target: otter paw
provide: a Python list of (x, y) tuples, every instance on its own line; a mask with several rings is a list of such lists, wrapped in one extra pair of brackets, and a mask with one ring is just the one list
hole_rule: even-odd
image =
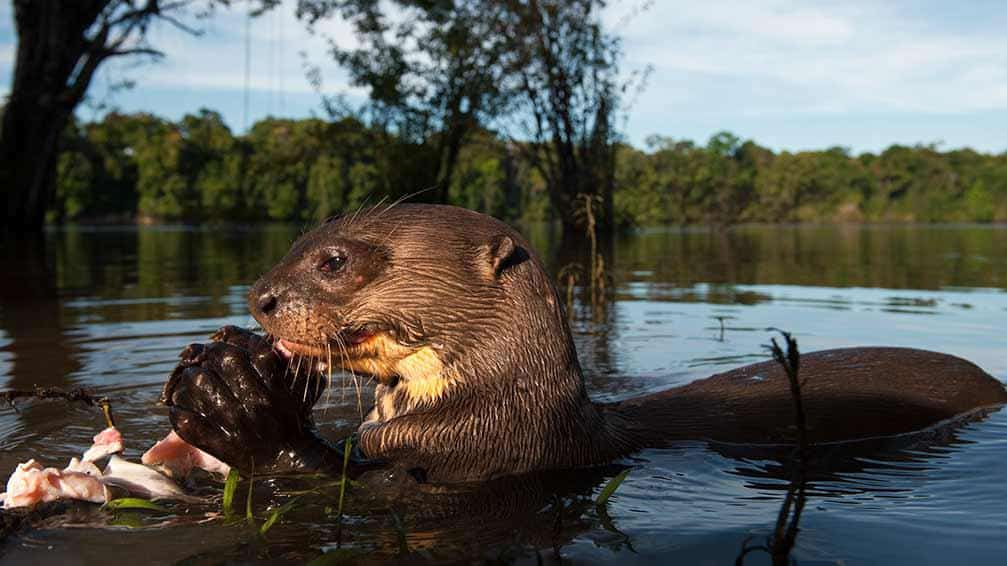
[(227, 325), (219, 329), (211, 336), (211, 340), (215, 342), (222, 342), (230, 344), (251, 352), (273, 349), (273, 340), (269, 337), (261, 335), (240, 327), (232, 325)]
[(249, 350), (224, 340), (203, 344), (192, 344), (182, 352), (180, 363), (172, 373), (162, 395), (163, 402), (170, 407), (170, 420), (175, 431), (187, 442), (242, 470), (279, 471), (306, 467), (308, 461), (316, 457), (318, 439), (310, 416), (311, 406), (296, 388), (292, 390), (286, 376), (288, 370), (285, 360), (273, 351), (268, 341), (238, 336)]

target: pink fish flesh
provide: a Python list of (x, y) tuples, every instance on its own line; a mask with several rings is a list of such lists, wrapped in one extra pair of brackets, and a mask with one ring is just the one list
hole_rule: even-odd
[(115, 427), (108, 427), (93, 437), (93, 445), (82, 455), (82, 460), (86, 462), (92, 462), (115, 453), (119, 453), (123, 450), (122, 437), (120, 432)]
[(228, 465), (209, 454), (187, 443), (172, 430), (168, 435), (143, 454), (141, 460), (144, 464), (157, 467), (170, 477), (175, 478), (185, 478), (193, 468), (199, 468), (226, 476), (231, 469)]
[[(32, 459), (25, 463), (19, 464), (7, 483), (7, 491), (3, 496), (3, 508), (9, 508), (33, 505), (38, 502), (46, 502), (66, 498), (102, 503), (106, 501), (106, 492), (99, 473), (97, 477), (89, 473), (91, 470), (85, 467), (86, 471), (77, 471), (81, 463), (71, 460), (70, 466), (63, 470), (52, 468), (43, 468), (36, 460)], [(97, 469), (93, 464), (87, 463), (96, 473)]]
[[(4, 508), (20, 507), (61, 499), (74, 499), (99, 503), (105, 502), (109, 497), (108, 487), (116, 487), (150, 499), (169, 499), (199, 502), (199, 498), (187, 495), (168, 477), (151, 467), (127, 461), (116, 454), (123, 450), (122, 437), (117, 429), (110, 427), (94, 436), (93, 443), (80, 460), (73, 458), (65, 469), (45, 468), (34, 459), (19, 465), (8, 480), (5, 493), (0, 495)], [(142, 459), (145, 464), (152, 464), (169, 471), (171, 477), (182, 478), (196, 466), (215, 473), (228, 474), (229, 466), (185, 442), (173, 432), (145, 453)], [(108, 464), (103, 472), (93, 462), (110, 455)]]

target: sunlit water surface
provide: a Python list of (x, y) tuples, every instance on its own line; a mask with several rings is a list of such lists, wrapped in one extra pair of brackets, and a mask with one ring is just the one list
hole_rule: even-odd
[[(207, 505), (169, 505), (171, 513), (107, 512), (83, 503), (1, 544), (2, 561), (115, 564), (276, 560), (311, 561), (327, 550), (329, 561), (502, 561), (507, 562), (732, 563), (747, 538), (758, 545), (771, 533), (786, 484), (777, 461), (721, 453), (696, 442), (665, 450), (649, 450), (623, 462), (633, 470), (604, 509), (593, 501), (616, 469), (552, 474), (460, 490), (440, 490), (382, 477), (350, 486), (342, 520), (337, 512), (338, 488), (330, 478), (256, 480), (251, 505), (259, 524), (273, 507), (297, 497), (293, 509), (262, 537), (245, 522), (217, 519), (221, 482), (203, 476), (189, 487), (209, 497)], [(619, 238), (607, 253), (615, 299), (596, 315), (579, 305), (573, 330), (593, 396), (610, 401), (666, 388), (764, 358), (769, 326), (792, 330), (804, 351), (848, 345), (894, 345), (936, 349), (969, 358), (1003, 381), (1007, 376), (1007, 228), (966, 226), (930, 227), (750, 227), (728, 231), (654, 229)], [(249, 284), (282, 255), (298, 231), (285, 225), (244, 229), (194, 228), (67, 228), (46, 234), (44, 250), (7, 245), (0, 308), (0, 386), (5, 389), (39, 385), (86, 386), (115, 399), (114, 410), (133, 459), (169, 429), (165, 411), (156, 400), (180, 349), (226, 324), (253, 325), (243, 299)], [(868, 453), (838, 456), (813, 481), (793, 556), (799, 563), (1002, 564), (1007, 552), (1007, 410), (978, 422)], [(0, 474), (33, 456), (59, 466), (84, 449), (103, 424), (96, 409), (53, 402), (23, 402), (16, 410), (0, 408)], [(359, 421), (356, 392), (339, 377), (316, 414), (323, 429), (333, 439), (349, 433)], [(570, 259), (541, 228), (527, 230), (554, 273)], [(766, 556), (751, 554), (746, 564), (768, 563)]]

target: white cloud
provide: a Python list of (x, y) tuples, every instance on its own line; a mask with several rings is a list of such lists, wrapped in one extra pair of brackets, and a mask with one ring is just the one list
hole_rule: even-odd
[[(629, 68), (653, 63), (655, 71), (652, 87), (640, 98), (641, 106), (669, 100), (699, 109), (755, 93), (748, 111), (771, 112), (876, 112), (905, 111), (943, 113), (986, 111), (1007, 108), (1007, 82), (1003, 81), (1007, 63), (1007, 36), (949, 29), (940, 25), (940, 14), (929, 16), (889, 3), (868, 2), (832, 3), (787, 1), (757, 2), (710, 0), (703, 2), (655, 2), (648, 11), (630, 20), (623, 33)], [(684, 91), (670, 78), (684, 73), (695, 79), (692, 88)], [(719, 93), (710, 85), (729, 82), (744, 92)]]
[[(604, 17), (624, 37), (625, 71), (655, 66), (647, 88), (637, 98), (627, 125), (631, 139), (639, 143), (650, 133), (702, 138), (720, 129), (750, 129), (738, 132), (784, 146), (839, 143), (872, 148), (894, 141), (903, 126), (903, 142), (927, 141), (955, 134), (960, 143), (983, 143), (999, 152), (1003, 147), (1001, 132), (1007, 123), (978, 119), (984, 113), (1007, 116), (1007, 13), (992, 2), (948, 2), (913, 0), (702, 0), (625, 0), (611, 2)], [(204, 103), (238, 115), (245, 81), (244, 5), (240, 3), (203, 23), (206, 35), (196, 38), (161, 24), (151, 32), (150, 43), (168, 55), (160, 64), (137, 66), (136, 59), (122, 59), (104, 67), (91, 92), (100, 99), (106, 85), (123, 78), (135, 79), (137, 88), (119, 98), (133, 100), (132, 107), (160, 112), (166, 98), (176, 103), (173, 112), (188, 111)], [(251, 115), (303, 112), (315, 97), (304, 73), (302, 53), (322, 70), (325, 92), (364, 96), (363, 89), (349, 87), (347, 76), (328, 55), (328, 37), (345, 47), (356, 45), (351, 28), (337, 17), (319, 23), (313, 35), (293, 15), (292, 2), (251, 22)], [(8, 86), (14, 55), (14, 34), (0, 27), (0, 90)], [(0, 15), (11, 5), (0, 1)], [(639, 6), (650, 7), (626, 18)]]
[[(197, 38), (169, 26), (161, 25), (150, 32), (149, 43), (165, 53), (166, 57), (156, 65), (137, 67), (135, 60), (125, 60), (107, 65), (103, 71), (106, 76), (118, 78), (127, 77), (136, 80), (140, 88), (226, 89), (243, 90), (245, 83), (245, 12), (239, 8), (229, 10), (222, 9), (212, 18), (200, 24), (205, 33)], [(312, 35), (294, 15), (293, 6), (288, 3), (251, 21), (249, 32), (250, 70), (249, 87), (253, 90), (297, 93), (305, 93), (314, 91), (305, 77), (305, 61), (322, 68), (323, 88), (328, 92), (358, 92), (348, 87), (345, 76), (328, 54), (327, 38), (333, 38), (342, 45), (352, 45), (354, 40), (349, 26), (338, 20), (320, 22)]]

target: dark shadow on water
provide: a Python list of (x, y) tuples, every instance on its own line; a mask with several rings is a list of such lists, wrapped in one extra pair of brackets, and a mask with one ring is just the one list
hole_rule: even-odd
[[(351, 554), (342, 562), (427, 561), (454, 562), (558, 562), (556, 556), (617, 561), (732, 561), (745, 534), (770, 535), (777, 506), (790, 484), (790, 450), (713, 445), (703, 454), (719, 468), (715, 471), (687, 468), (676, 450), (648, 451), (625, 463), (634, 469), (605, 512), (595, 505), (596, 496), (619, 468), (550, 473), (458, 489), (376, 482), (352, 488), (340, 547)], [(219, 317), (246, 317), (243, 294), (247, 285), (285, 253), (299, 229), (288, 227), (226, 230), (164, 227), (110, 230), (65, 229), (47, 233), (44, 241), (3, 242), (4, 273), (0, 280), (0, 363), (4, 387), (30, 388), (35, 384), (73, 386), (76, 379), (90, 384), (107, 359), (118, 356), (128, 373), (109, 372), (101, 388), (128, 388), (136, 375), (153, 384), (161, 371), (146, 371), (145, 363), (171, 361), (175, 352), (121, 351), (125, 345), (182, 341)], [(601, 320), (574, 319), (575, 337), (592, 391), (610, 397), (643, 389), (627, 337), (632, 332), (658, 348), (685, 342), (682, 314), (661, 306), (663, 330), (639, 331), (630, 301), (649, 300), (695, 303), (703, 334), (704, 344), (719, 336), (719, 323), (709, 316), (722, 303), (745, 307), (772, 301), (804, 313), (815, 300), (828, 308), (870, 307), (924, 311), (935, 308), (905, 292), (871, 305), (848, 300), (773, 298), (740, 285), (851, 286), (917, 289), (1002, 288), (1007, 280), (1007, 229), (962, 226), (961, 230), (915, 227), (740, 227), (719, 233), (695, 229), (645, 231), (618, 239), (605, 250), (615, 293)], [(156, 551), (159, 562), (205, 563), (291, 560), (304, 563), (336, 548), (335, 490), (304, 479), (289, 482), (264, 481), (254, 491), (258, 519), (296, 491), (317, 490), (261, 539), (240, 524), (196, 523), (195, 518), (220, 506), (176, 510), (190, 522), (161, 527), (151, 517), (137, 530), (109, 530), (109, 516), (88, 505), (68, 518), (80, 528), (66, 528), (59, 514), (0, 550), (5, 561), (31, 561), (40, 552), (54, 561), (131, 563)], [(816, 451), (808, 469), (808, 509), (822, 502), (839, 502), (851, 518), (868, 501), (914, 499), (968, 441), (966, 422), (919, 434)], [(23, 415), (3, 415), (12, 422), (19, 418), (23, 443), (6, 455), (12, 461), (48, 451), (67, 431), (38, 432), (46, 426), (74, 427), (74, 442), (65, 442), (59, 455), (75, 453), (88, 442), (98, 415), (52, 416), (62, 407), (37, 405)], [(727, 323), (724, 348), (700, 354), (683, 349), (673, 354), (686, 370), (689, 363), (738, 365), (752, 361), (740, 341), (751, 336), (748, 317)], [(701, 518), (687, 515), (694, 501), (706, 497), (716, 514), (734, 507), (768, 509), (766, 516), (678, 536), (678, 527)], [(145, 389), (130, 397), (126, 409), (145, 442), (163, 433), (161, 416), (151, 409), (156, 392)], [(583, 245), (562, 249), (559, 242), (531, 236), (550, 268), (573, 258), (583, 261)], [(662, 516), (660, 493), (651, 500), (634, 492), (634, 484), (676, 489), (682, 516)], [(665, 464), (697, 479), (698, 492), (652, 479)], [(347, 422), (356, 410), (337, 411), (329, 420)], [(644, 529), (630, 519), (641, 516), (656, 523)], [(703, 482), (725, 476), (732, 480), (718, 486)], [(677, 368), (652, 370), (663, 378)], [(219, 488), (219, 483), (207, 482), (207, 493)], [(657, 532), (662, 541), (640, 539)], [(848, 548), (836, 541), (840, 555)]]
[[(632, 535), (621, 531), (618, 519), (595, 503), (604, 484), (629, 465), (631, 482), (640, 462), (631, 460), (622, 465), (512, 477), (470, 486), (440, 486), (417, 484), (403, 479), (404, 474), (373, 472), (354, 487), (341, 537), (331, 510), (339, 494), (335, 486), (317, 490), (309, 502), (290, 514), (291, 525), (280, 526), (264, 541), (249, 537), (241, 544), (201, 551), (183, 562), (205, 564), (226, 561), (314, 560), (327, 551), (331, 560), (371, 563), (396, 562), (430, 562), (563, 563), (572, 544), (586, 538), (594, 545), (629, 560), (639, 559)], [(913, 435), (813, 449), (808, 463), (804, 505), (813, 506), (817, 499), (847, 500), (855, 507), (857, 494), (877, 497), (912, 497), (912, 479), (922, 480), (950, 452), (968, 442), (958, 435), (962, 427), (983, 417), (979, 415)], [(710, 445), (711, 451), (742, 462), (727, 472), (742, 478), (756, 500), (777, 493), (780, 501), (793, 486), (792, 449)], [(290, 480), (261, 489), (255, 496), (283, 501), (285, 490), (312, 489), (312, 485)], [(718, 543), (725, 561), (733, 560), (742, 540)], [(680, 550), (694, 559), (712, 550), (699, 542), (696, 547)], [(764, 536), (771, 536), (775, 515), (766, 514)], [(872, 474), (872, 482), (860, 482), (863, 474)], [(675, 448), (657, 452), (673, 456)]]
[[(9, 360), (10, 368), (0, 387), (7, 389), (32, 389), (36, 386), (50, 386), (65, 387), (73, 384), (70, 375), (82, 369), (81, 352), (74, 340), (75, 328), (62, 307), (58, 285), (50, 255), (52, 251), (42, 235), (8, 235), (3, 242), (0, 258), (4, 266), (4, 273), (0, 280), (0, 327), (6, 335), (7, 340), (0, 351)], [(44, 424), (43, 413), (19, 413), (20, 424), (26, 431)]]

